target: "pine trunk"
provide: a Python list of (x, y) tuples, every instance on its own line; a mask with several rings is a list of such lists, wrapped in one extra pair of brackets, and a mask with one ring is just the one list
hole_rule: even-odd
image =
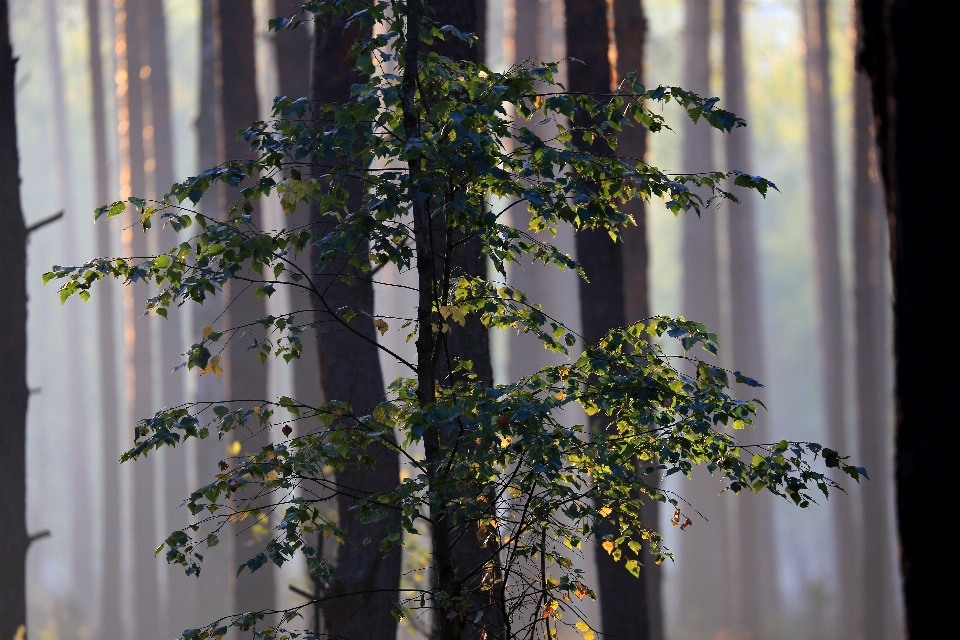
[[(345, 264), (329, 265), (322, 274), (310, 269), (316, 290), (325, 292), (324, 302), (314, 299), (313, 305), (320, 328), (317, 339), (320, 377), (323, 399), (349, 401), (356, 412), (363, 413), (383, 401), (385, 393), (376, 340), (377, 332), (369, 315), (374, 313), (374, 294), (371, 280), (361, 274), (352, 286), (329, 274), (339, 274)], [(323, 596), (324, 632), (330, 636), (362, 640), (376, 640), (396, 637), (397, 621), (390, 615), (398, 594), (400, 578), (400, 553), (395, 552), (384, 558), (374, 542), (370, 544), (341, 544), (337, 551), (337, 571), (339, 579)], [(355, 33), (344, 33), (345, 20), (339, 18), (325, 29), (315, 30), (311, 96), (318, 103), (342, 102), (348, 98), (351, 85), (362, 81), (347, 53)], [(337, 475), (337, 484), (360, 494), (392, 490), (399, 482), (399, 455), (385, 447), (378, 447), (376, 468), (347, 469)], [(385, 536), (388, 525), (400, 522), (397, 513), (373, 523), (361, 524), (350, 510), (357, 501), (341, 494), (337, 499), (339, 525), (348, 531), (350, 540), (380, 540)], [(360, 312), (350, 323), (361, 335), (337, 329), (327, 308), (334, 310), (345, 304)], [(321, 237), (332, 223), (315, 206), (311, 208), (311, 224)], [(351, 205), (356, 206), (360, 201), (362, 185), (351, 185)], [(357, 247), (358, 254), (366, 251), (366, 244)], [(320, 257), (313, 255), (314, 265)]]
[(0, 382), (0, 577), (0, 638), (13, 638), (26, 624), (26, 553), (29, 542), (26, 527), (26, 416), (28, 400), (26, 373), (27, 338), (26, 247), (27, 236), (20, 203), (15, 89), (16, 63), (11, 46), (8, 7), (6, 0), (0, 0), (0, 230), (0, 269), (4, 275), (5, 286), (0, 289), (0, 358), (3, 364)]
[[(943, 61), (949, 59), (945, 50), (953, 35), (952, 21), (944, 19), (943, 5), (925, 0), (859, 0), (858, 9), (864, 44), (860, 59), (870, 79), (873, 110), (884, 185), (893, 279), (893, 311), (896, 391), (895, 468), (901, 569), (907, 636), (913, 640), (937, 636), (952, 625), (950, 589), (943, 589), (944, 558), (952, 557), (955, 537), (951, 528), (937, 520), (944, 507), (943, 490), (951, 484), (957, 440), (957, 416), (960, 411), (960, 383), (954, 372), (959, 356), (955, 341), (932, 337), (931, 327), (952, 318), (956, 246), (958, 218), (931, 177), (952, 165), (953, 145), (945, 134), (943, 113), (939, 101), (929, 99), (930, 88), (945, 86)], [(881, 482), (881, 476), (871, 472), (872, 482)]]
[[(756, 224), (755, 197), (750, 193), (742, 193), (740, 204), (728, 208), (727, 218), (731, 303), (730, 351), (733, 368), (761, 381), (765, 379), (764, 314), (760, 299), (762, 279)], [(771, 495), (747, 493), (739, 495), (735, 505), (738, 518), (737, 562), (732, 577), (736, 582), (733, 586), (735, 622), (740, 629), (755, 639), (764, 636), (764, 624), (777, 610), (777, 582)], [(742, 32), (742, 16), (743, 4), (741, 0), (723, 0), (724, 99), (726, 108), (749, 121)], [(751, 140), (748, 128), (740, 128), (725, 137), (727, 169), (748, 172), (752, 170)], [(759, 421), (759, 434), (747, 436), (752, 440), (771, 441), (770, 424)], [(737, 391), (747, 399), (761, 396), (756, 389), (743, 386)]]
[(892, 640), (900, 636), (897, 627), (897, 608), (893, 515), (892, 451), (891, 354), (888, 291), (887, 233), (872, 124), (868, 78), (861, 68), (855, 74), (854, 95), (854, 150), (853, 183), (856, 371), (857, 380), (858, 460), (868, 471), (872, 480), (857, 488), (861, 503), (862, 529), (860, 597), (863, 603), (861, 626), (865, 639)]
[[(809, 180), (812, 210), (816, 267), (815, 272), (818, 314), (819, 354), (827, 446), (843, 451), (851, 444), (845, 428), (845, 392), (842, 287), (838, 238), (839, 230), (834, 142), (833, 104), (831, 86), (827, 4), (826, 0), (801, 3), (806, 47), (806, 71)], [(831, 496), (839, 582), (840, 615), (838, 620), (842, 638), (860, 637), (856, 628), (861, 604), (855, 586), (858, 573), (855, 504), (850, 496), (839, 492)]]
[[(681, 624), (694, 628), (701, 637), (711, 637), (722, 630), (729, 630), (734, 622), (731, 597), (730, 526), (727, 510), (730, 505), (718, 495), (722, 487), (720, 478), (699, 467), (693, 470), (693, 480), (679, 491), (707, 520), (694, 516), (692, 527), (679, 533), (678, 575), (682, 611)], [(682, 311), (684, 316), (704, 324), (711, 331), (720, 333), (719, 268), (717, 210), (712, 208), (699, 214), (687, 213), (682, 218)], [(711, 25), (709, 0), (685, 0), (685, 19), (683, 87), (703, 95), (712, 95), (710, 85), (710, 43)], [(715, 165), (713, 144), (714, 137), (708, 126), (684, 121), (681, 168), (685, 172), (710, 171)]]
[[(219, 102), (222, 112), (221, 141), (227, 160), (251, 158), (248, 145), (238, 138), (238, 134), (260, 118), (256, 79), (253, 0), (216, 0), (215, 4), (219, 23), (218, 87), (220, 91)], [(256, 337), (254, 329), (248, 327), (233, 334), (226, 352), (229, 397), (240, 405), (254, 405), (267, 397), (267, 365), (258, 361), (249, 348)], [(237, 576), (234, 585), (235, 605), (240, 613), (275, 607), (274, 568), (269, 564), (253, 575), (246, 571)], [(265, 302), (254, 294), (255, 286), (235, 279), (229, 283), (229, 327), (239, 327), (250, 324), (267, 315)], [(261, 550), (262, 544), (253, 534), (251, 521), (243, 521), (234, 527), (234, 564), (239, 567)], [(235, 433), (235, 438), (242, 443), (241, 455), (249, 455), (259, 451), (270, 442), (270, 434), (267, 430), (251, 431)], [(255, 207), (251, 214), (253, 226), (263, 229), (261, 212)], [(228, 204), (240, 196), (235, 190), (228, 194)]]

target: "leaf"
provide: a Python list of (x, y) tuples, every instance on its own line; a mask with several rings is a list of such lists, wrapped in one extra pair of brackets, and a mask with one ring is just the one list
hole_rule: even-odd
[(374, 320), (374, 324), (375, 328), (379, 331), (382, 336), (389, 330), (389, 324), (382, 319), (378, 318)]
[(610, 555), (613, 551), (615, 546), (613, 542), (608, 540), (606, 540), (601, 545), (604, 550)]

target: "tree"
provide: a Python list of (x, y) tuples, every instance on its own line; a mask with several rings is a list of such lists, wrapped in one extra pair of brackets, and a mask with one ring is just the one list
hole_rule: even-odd
[(864, 35), (858, 59), (869, 77), (879, 159), (883, 180), (892, 267), (896, 402), (895, 413), (895, 463), (899, 551), (908, 638), (927, 638), (948, 623), (947, 592), (936, 586), (943, 569), (939, 558), (947, 557), (951, 543), (948, 529), (928, 526), (926, 518), (940, 509), (939, 488), (950, 486), (950, 449), (956, 442), (955, 419), (960, 401), (957, 378), (950, 373), (958, 351), (950, 341), (932, 343), (926, 330), (931, 320), (951, 317), (950, 289), (957, 221), (949, 207), (943, 206), (936, 189), (929, 189), (930, 167), (949, 166), (951, 149), (935, 101), (926, 100), (925, 89), (942, 81), (942, 50), (950, 35), (939, 4), (888, 0), (858, 1), (858, 25)]
[[(855, 340), (857, 396), (858, 454), (876, 479), (861, 489), (862, 528), (860, 600), (863, 604), (861, 627), (865, 638), (890, 639), (897, 637), (897, 597), (895, 593), (896, 575), (893, 544), (895, 533), (892, 529), (893, 515), (888, 478), (892, 478), (892, 444), (889, 324), (887, 238), (875, 138), (872, 131), (869, 78), (858, 63), (854, 81), (853, 199), (854, 209)], [(858, 47), (862, 47), (862, 29), (858, 29)]]
[[(806, 53), (806, 79), (809, 174), (815, 255), (815, 279), (817, 291), (819, 358), (827, 437), (833, 446), (843, 448), (846, 444), (845, 413), (843, 315), (839, 243), (839, 219), (837, 196), (829, 47), (827, 5), (826, 0), (801, 3)], [(843, 495), (834, 505), (834, 533), (839, 569), (838, 573), (842, 611), (851, 613), (839, 617), (842, 637), (853, 637), (860, 603), (856, 589), (857, 554), (856, 531), (853, 504), (845, 501)]]
[(6, 282), (0, 290), (0, 356), (3, 363), (0, 393), (0, 525), (0, 637), (13, 638), (26, 632), (26, 556), (29, 540), (26, 526), (26, 420), (28, 393), (26, 374), (27, 338), (26, 248), (27, 232), (21, 211), (19, 187), (20, 183), (15, 104), (16, 64), (11, 45), (8, 6), (6, 0), (0, 0), (0, 195), (0, 264)]
[[(730, 334), (732, 367), (762, 376), (765, 368), (764, 329), (764, 315), (760, 299), (761, 291), (760, 260), (755, 217), (755, 200), (748, 195), (729, 211), (727, 222), (732, 317)], [(732, 589), (737, 599), (734, 608), (737, 625), (757, 639), (763, 636), (765, 618), (773, 612), (777, 604), (776, 563), (774, 546), (773, 515), (767, 496), (755, 496), (737, 501), (739, 538), (736, 542), (738, 554), (732, 577), (736, 582)], [(745, 118), (748, 114), (742, 31), (742, 2), (738, 0), (723, 0), (724, 94), (731, 110)], [(740, 129), (725, 138), (728, 168), (749, 172), (753, 169), (750, 148), (751, 140), (747, 129)]]
[[(267, 509), (283, 511), (282, 522), (241, 569), (255, 570), (303, 554), (310, 569), (330, 582), (338, 575), (311, 544), (318, 530), (349, 544), (377, 544), (386, 559), (397, 552), (402, 533), (430, 536), (429, 582), (395, 595), (394, 616), (431, 609), (441, 640), (461, 639), (489, 629), (511, 639), (569, 624), (590, 632), (575, 603), (594, 593), (572, 561), (581, 546), (603, 537), (602, 548), (637, 576), (643, 537), (659, 562), (669, 556), (639, 513), (645, 498), (679, 504), (679, 499), (643, 482), (648, 472), (685, 473), (701, 462), (724, 475), (731, 492), (768, 489), (801, 506), (837, 485), (810, 465), (816, 459), (857, 479), (862, 471), (819, 444), (782, 441), (771, 447), (739, 445), (734, 433), (751, 424), (755, 405), (727, 394), (729, 383), (760, 383), (700, 360), (691, 350), (698, 345), (715, 355), (717, 339), (696, 322), (659, 317), (606, 332), (575, 361), (545, 368), (512, 384), (489, 386), (471, 371), (473, 362), (449, 359), (449, 325), (477, 315), (485, 326), (534, 333), (547, 348), (566, 353), (578, 338), (515, 288), (454, 269), (475, 236), (498, 273), (524, 255), (583, 274), (582, 264), (500, 220), (503, 211), (486, 208), (490, 195), (527, 206), (533, 230), (604, 229), (613, 236), (631, 219), (618, 208), (622, 200), (663, 196), (675, 213), (708, 206), (691, 188), (708, 188), (714, 197), (732, 197), (721, 185), (734, 174), (737, 186), (766, 192), (773, 185), (760, 177), (722, 172), (670, 175), (643, 163), (626, 163), (613, 156), (616, 129), (640, 125), (659, 132), (665, 120), (649, 106), (677, 100), (692, 118), (727, 132), (745, 122), (708, 100), (676, 87), (647, 90), (631, 74), (614, 94), (572, 93), (555, 84), (556, 63), (522, 65), (500, 74), (474, 62), (448, 58), (427, 47), (438, 40), (475, 38), (430, 19), (419, 2), (374, 5), (352, 0), (318, 0), (306, 5), (321, 29), (331, 29), (343, 15), (356, 36), (351, 51), (362, 77), (346, 101), (326, 104), (280, 98), (271, 122), (255, 122), (243, 133), (255, 156), (215, 167), (176, 185), (156, 207), (137, 199), (103, 206), (96, 215), (112, 217), (133, 209), (145, 231), (160, 223), (193, 230), (197, 239), (150, 258), (95, 259), (79, 267), (55, 267), (44, 280), (63, 279), (59, 295), (89, 297), (94, 282), (109, 277), (160, 285), (146, 310), (162, 315), (181, 302), (205, 300), (231, 282), (245, 282), (267, 297), (280, 286), (308, 286), (319, 303), (320, 321), (302, 325), (293, 314), (205, 332), (187, 353), (184, 369), (218, 373), (220, 353), (238, 331), (255, 332), (257, 356), (291, 359), (300, 355), (299, 334), (327, 323), (368, 342), (369, 323), (381, 332), (411, 328), (417, 357), (411, 362), (378, 343), (377, 348), (408, 366), (412, 375), (390, 384), (391, 397), (366, 411), (356, 411), (347, 396), (311, 406), (287, 397), (188, 403), (161, 411), (137, 423), (138, 442), (124, 457), (132, 460), (189, 438), (230, 437), (235, 431), (283, 425), (287, 440), (223, 461), (214, 480), (190, 495), (187, 506), (202, 519), (166, 538), (166, 558), (193, 574), (230, 521), (262, 518)], [(344, 304), (296, 268), (293, 256), (311, 245), (325, 283), (350, 285), (383, 264), (416, 269), (418, 305), (410, 318), (369, 317), (362, 307)], [(263, 232), (254, 225), (253, 201), (276, 192), (287, 210), (314, 202), (337, 222), (318, 235), (302, 229)], [(363, 466), (375, 474), (380, 464), (373, 452), (393, 446), (394, 429), (400, 434), (395, 446), (415, 471), (387, 492), (341, 483), (344, 471)], [(341, 493), (358, 500), (350, 520), (370, 525), (398, 513), (401, 527), (387, 527), (383, 538), (358, 541), (317, 507)], [(264, 622), (269, 610), (241, 614), (186, 633), (197, 640), (223, 636), (232, 625), (267, 638), (300, 635)], [(187, 208), (219, 183), (243, 187), (226, 220), (212, 220)], [(615, 428), (598, 432), (561, 426), (554, 415), (574, 402)], [(548, 144), (525, 127), (514, 128), (510, 110), (523, 118), (563, 116), (569, 121)], [(488, 561), (474, 567), (457, 566), (456, 547), (464, 534), (481, 536)], [(681, 355), (673, 357), (647, 337), (680, 341)], [(303, 606), (282, 612), (281, 624), (291, 623)], [(678, 358), (691, 362), (688, 375), (673, 367)], [(294, 28), (299, 22), (280, 19), (275, 28)], [(600, 138), (607, 151), (590, 151)], [(480, 616), (493, 608), (502, 616)]]

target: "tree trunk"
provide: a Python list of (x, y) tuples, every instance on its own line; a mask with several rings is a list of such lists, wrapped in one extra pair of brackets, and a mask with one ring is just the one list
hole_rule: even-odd
[[(939, 102), (928, 98), (930, 88), (944, 85), (944, 49), (952, 36), (951, 21), (944, 20), (943, 5), (928, 1), (862, 0), (857, 3), (864, 44), (860, 59), (869, 77), (884, 186), (893, 277), (895, 376), (896, 393), (895, 462), (900, 553), (907, 636), (912, 639), (934, 637), (950, 624), (949, 589), (942, 589), (943, 560), (953, 554), (953, 532), (930, 518), (942, 512), (942, 488), (950, 485), (957, 440), (956, 417), (960, 411), (960, 383), (953, 372), (959, 356), (955, 342), (937, 338), (932, 344), (930, 325), (953, 317), (952, 295), (958, 225), (955, 213), (930, 182), (932, 173), (952, 165), (952, 151)], [(875, 483), (882, 477), (871, 472)]]
[[(604, 612), (603, 629), (606, 634), (614, 633), (625, 639), (648, 640), (663, 640), (661, 586), (661, 570), (652, 560), (651, 555), (641, 559), (643, 566), (640, 585), (620, 567), (606, 579), (608, 598), (612, 589), (619, 601), (601, 607)], [(628, 324), (650, 317), (648, 277), (648, 256), (645, 203), (637, 198), (624, 205), (623, 210), (634, 217), (637, 225), (626, 227), (623, 232), (624, 301), (625, 319)], [(647, 23), (642, 0), (614, 0), (614, 33), (617, 50), (617, 78), (621, 80), (634, 70), (642, 76), (644, 69)], [(635, 165), (644, 159), (646, 151), (646, 128), (639, 126), (624, 128), (618, 136), (618, 156)], [(658, 525), (659, 503), (648, 499), (641, 512), (642, 519), (655, 529)], [(658, 479), (653, 475), (646, 480), (651, 484), (657, 483)], [(649, 543), (643, 542), (644, 552), (649, 552)]]
[[(144, 62), (139, 45), (143, 35), (138, 23), (143, 9), (142, 0), (118, 0), (115, 4), (116, 33), (118, 132), (120, 147), (120, 197), (125, 199), (131, 196), (142, 197), (146, 192), (144, 167), (146, 158), (142, 133), (144, 127), (142, 93), (140, 79)], [(156, 456), (136, 462), (132, 467), (130, 496), (133, 522), (131, 552), (132, 598), (135, 626), (127, 634), (151, 639), (159, 636), (157, 564), (153, 552), (157, 545), (157, 538), (154, 503), (155, 492), (154, 471)], [(152, 415), (155, 409), (152, 398), (151, 322), (142, 314), (149, 294), (146, 284), (126, 285), (123, 291), (124, 331), (126, 342), (124, 378), (128, 412), (123, 421), (128, 433), (137, 420)], [(122, 239), (124, 256), (144, 256), (148, 255), (147, 236), (139, 229), (132, 210), (128, 210), (123, 217), (124, 231)], [(132, 446), (132, 439), (128, 439), (124, 446)]]
[[(122, 638), (121, 601), (122, 562), (119, 554), (121, 522), (119, 498), (120, 488), (119, 458), (122, 452), (123, 435), (118, 417), (118, 402), (120, 395), (116, 356), (117, 341), (115, 309), (116, 283), (103, 282), (96, 300), (98, 320), (99, 375), (101, 399), (101, 446), (103, 465), (101, 473), (103, 508), (101, 547), (101, 587), (98, 625), (100, 638)], [(86, 0), (86, 9), (92, 104), (92, 134), (94, 146), (94, 193), (97, 206), (106, 204), (111, 194), (106, 130), (107, 124), (102, 46), (100, 0)], [(97, 249), (98, 256), (105, 257), (114, 255), (111, 228), (104, 219), (96, 227)]]
[(26, 330), (27, 308), (26, 275), (26, 232), (20, 204), (15, 92), (16, 64), (11, 46), (8, 7), (6, 0), (0, 0), (0, 230), (0, 262), (5, 284), (0, 290), (0, 360), (3, 364), (0, 382), (0, 577), (0, 638), (13, 638), (26, 623), (26, 555), (28, 544), (26, 525), (26, 417), (28, 398), (26, 374), (27, 339)]
[(892, 414), (890, 368), (890, 317), (887, 295), (888, 278), (887, 239), (875, 141), (872, 131), (869, 80), (862, 68), (857, 68), (854, 87), (854, 149), (853, 184), (855, 303), (855, 322), (859, 463), (867, 469), (872, 480), (857, 488), (861, 500), (862, 530), (860, 597), (863, 603), (861, 626), (865, 639), (892, 640), (900, 635), (897, 629), (897, 597), (895, 593), (896, 571), (894, 563), (893, 496), (891, 443), (892, 439)]
[[(718, 497), (721, 487), (720, 479), (697, 467), (691, 482), (679, 491), (707, 520), (695, 518), (692, 527), (679, 533), (678, 576), (683, 614), (681, 623), (692, 627), (702, 637), (711, 637), (732, 624), (730, 590), (731, 586), (730, 539), (727, 501)], [(700, 214), (686, 213), (682, 220), (682, 250), (683, 272), (682, 310), (684, 316), (705, 324), (709, 331), (720, 332), (719, 272), (717, 210), (709, 209)], [(685, 27), (683, 88), (710, 96), (710, 0), (685, 0)], [(682, 171), (687, 172), (709, 171), (714, 165), (713, 134), (708, 126), (685, 121), (683, 127), (682, 152)]]
[[(174, 165), (166, 27), (163, 2), (147, 1), (139, 18), (143, 38), (141, 46), (145, 64), (140, 74), (144, 109), (144, 125), (143, 132), (145, 151), (146, 196), (157, 201), (168, 191), (174, 180)], [(185, 347), (178, 317), (167, 319), (157, 316), (151, 318), (153, 330), (159, 338), (154, 341), (153, 359), (156, 395), (163, 406), (170, 407), (183, 403), (184, 373), (174, 373)], [(158, 497), (161, 501), (161, 529), (164, 533), (186, 526), (190, 517), (186, 509), (177, 509), (192, 488), (186, 485), (188, 459), (183, 452), (167, 451), (157, 457), (163, 480)], [(164, 572), (166, 591), (161, 601), (162, 634), (170, 637), (183, 630), (182, 619), (194, 598), (196, 581), (174, 566), (161, 566), (160, 571)], [(177, 245), (177, 234), (169, 227), (154, 229), (150, 246), (162, 249)]]
[[(742, 193), (740, 204), (728, 208), (728, 236), (731, 303), (732, 367), (762, 381), (765, 377), (764, 316), (760, 299), (761, 291), (760, 261), (755, 218), (755, 198), (753, 193)], [(739, 522), (736, 559), (733, 576), (734, 613), (739, 628), (755, 639), (764, 636), (764, 622), (775, 613), (777, 606), (777, 582), (771, 495), (747, 493), (739, 496), (735, 504)], [(723, 98), (729, 110), (749, 121), (742, 33), (742, 0), (724, 0), (723, 9), (724, 85)], [(750, 129), (737, 129), (725, 137), (727, 168), (750, 172), (752, 168)], [(751, 441), (771, 441), (769, 422), (762, 434), (746, 436)], [(737, 391), (746, 398), (758, 397), (757, 389), (741, 386)]]
[[(824, 402), (827, 445), (842, 451), (849, 445), (845, 427), (844, 358), (842, 291), (838, 234), (838, 215), (831, 87), (827, 5), (826, 0), (802, 3), (806, 53), (806, 69), (809, 175), (814, 235), (821, 385)], [(856, 592), (857, 558), (855, 503), (845, 494), (837, 492), (832, 501), (839, 583), (841, 637), (854, 639), (861, 604)]]
[[(222, 116), (218, 83), (217, 60), (219, 48), (219, 30), (215, 4), (215, 0), (201, 0), (201, 30), (199, 110), (196, 122), (198, 161), (198, 171), (210, 168), (226, 159), (222, 141)], [(206, 553), (201, 575), (197, 578), (196, 597), (190, 612), (189, 626), (198, 626), (236, 611), (234, 596), (235, 565), (231, 539), (221, 542), (225, 547), (223, 553)], [(222, 318), (225, 302), (221, 296), (217, 296), (194, 308), (191, 342), (198, 341), (205, 327), (215, 327), (219, 330), (228, 326), (226, 319)], [(218, 471), (217, 463), (225, 457), (224, 443), (216, 438), (196, 442), (196, 455), (194, 476), (202, 481)], [(224, 376), (203, 375), (197, 378), (194, 401), (221, 401), (229, 397)], [(206, 192), (199, 204), (200, 213), (215, 220), (224, 218), (225, 191), (221, 186), (215, 186)]]
[[(385, 536), (389, 524), (399, 524), (399, 513), (373, 523), (361, 524), (350, 510), (357, 501), (342, 494), (336, 499), (340, 526), (349, 531), (349, 542), (338, 547), (337, 568), (339, 579), (324, 596), (332, 597), (323, 604), (325, 631), (329, 636), (363, 640), (376, 640), (396, 637), (397, 623), (390, 612), (398, 596), (401, 554), (396, 551), (383, 558), (376, 542)], [(373, 321), (368, 315), (358, 315), (350, 322), (364, 337), (334, 328), (329, 313), (317, 311), (316, 321), (320, 323), (317, 337), (320, 377), (324, 400), (349, 401), (356, 412), (365, 412), (384, 400), (384, 387)], [(345, 19), (337, 19), (325, 29), (315, 30), (311, 96), (319, 104), (346, 101), (350, 86), (361, 81), (347, 52), (355, 34), (344, 33)], [(325, 292), (325, 303), (335, 310), (345, 303), (358, 311), (373, 315), (373, 286), (370, 279), (361, 275), (353, 285), (342, 283), (333, 275), (348, 267), (345, 262), (327, 267), (322, 274), (310, 270), (316, 290)], [(392, 490), (399, 482), (399, 458), (395, 450), (378, 447), (376, 467), (347, 469), (337, 475), (339, 486), (355, 489), (359, 494)], [(320, 237), (331, 223), (315, 206), (311, 208), (311, 222)], [(360, 202), (362, 185), (352, 185), (351, 206)], [(314, 300), (314, 309), (325, 308), (319, 300)], [(366, 545), (356, 542), (367, 538), (374, 542)], [(356, 252), (365, 253), (367, 245), (360, 245)], [(319, 256), (313, 255), (313, 264), (318, 263)]]

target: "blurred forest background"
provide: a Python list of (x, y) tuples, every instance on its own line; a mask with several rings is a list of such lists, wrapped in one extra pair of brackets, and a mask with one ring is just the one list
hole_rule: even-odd
[[(734, 134), (739, 144), (684, 126), (649, 138), (647, 159), (665, 169), (740, 168), (776, 182), (780, 192), (679, 221), (656, 202), (646, 208), (650, 313), (682, 315), (701, 321), (720, 334), (724, 361), (763, 381), (766, 406), (754, 440), (809, 439), (845, 451), (869, 469), (873, 481), (802, 513), (765, 494), (732, 501), (705, 482), (669, 480), (708, 517), (683, 531), (671, 528), (668, 511), (660, 510), (660, 527), (679, 560), (660, 569), (663, 627), (656, 640), (716, 639), (897, 638), (902, 626), (897, 587), (891, 477), (892, 389), (888, 275), (881, 196), (869, 141), (865, 82), (854, 72), (855, 35), (852, 0), (643, 0), (647, 27), (642, 78), (648, 87), (663, 83), (722, 97), (720, 104), (747, 118), (749, 127)], [(171, 182), (216, 164), (231, 145), (219, 139), (217, 44), (230, 35), (216, 19), (215, 0), (10, 0), (11, 33), (17, 64), (17, 105), (23, 208), (28, 225), (61, 210), (64, 218), (29, 235), (29, 310), (28, 531), (51, 531), (30, 548), (28, 567), (29, 629), (34, 640), (166, 638), (235, 610), (249, 585), (234, 584), (231, 552), (213, 553), (201, 579), (188, 579), (152, 554), (167, 533), (190, 522), (187, 510), (176, 508), (189, 490), (200, 485), (225, 453), (222, 442), (160, 452), (148, 462), (117, 466), (118, 453), (132, 441), (134, 419), (199, 393), (208, 380), (181, 372), (170, 376), (169, 344), (184, 350), (217, 310), (185, 308), (165, 322), (133, 313), (134, 297), (117, 288), (85, 305), (74, 299), (61, 311), (55, 288), (42, 286), (40, 275), (54, 264), (74, 264), (96, 255), (125, 255), (131, 247), (117, 220), (93, 226), (93, 208), (122, 196), (162, 194)], [(486, 58), (496, 70), (530, 57), (560, 60), (567, 54), (564, 0), (487, 0)], [(295, 6), (293, 0), (254, 0), (254, 69), (239, 81), (256, 90), (258, 115), (266, 118), (275, 94), (309, 95), (310, 30), (269, 35), (266, 20)], [(570, 274), (531, 275), (518, 268), (511, 276), (573, 328), (579, 325), (578, 291)], [(501, 381), (547, 362), (517, 338), (498, 333), (493, 340), (494, 367)], [(291, 395), (316, 384), (315, 357), (294, 365), (264, 364), (270, 395)], [(272, 573), (274, 603), (301, 603), (297, 590), (312, 590), (300, 567)], [(643, 31), (624, 37), (613, 21), (614, 1), (599, 2), (618, 38), (610, 61), (631, 60)], [(380, 313), (414, 305), (396, 289), (380, 288), (376, 302)], [(265, 211), (268, 227), (286, 224), (278, 205)], [(150, 376), (130, 376), (134, 361), (152, 363)], [(278, 294), (268, 302), (279, 313), (296, 303)], [(386, 380), (402, 373), (384, 359)], [(383, 337), (411, 350), (396, 332)], [(558, 243), (573, 253), (573, 236)], [(236, 1), (237, 11), (249, 10), (250, 2)]]

